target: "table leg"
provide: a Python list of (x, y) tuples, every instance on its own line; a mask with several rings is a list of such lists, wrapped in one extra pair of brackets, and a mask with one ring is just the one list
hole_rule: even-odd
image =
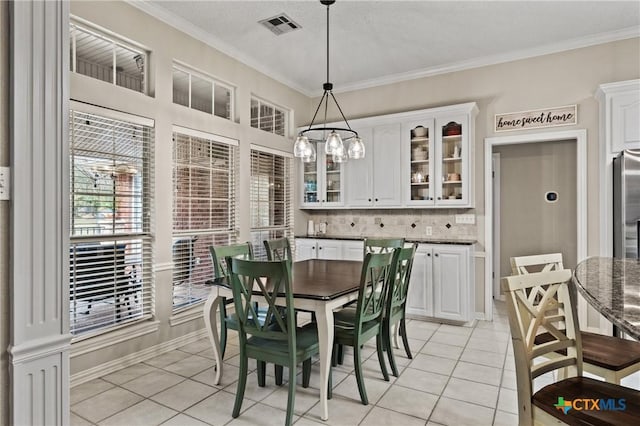
[(222, 373), (222, 367), (223, 363), (221, 357), (220, 337), (219, 337), (217, 324), (218, 314), (218, 310), (220, 307), (221, 299), (213, 289), (204, 305), (203, 312), (204, 321), (209, 338), (212, 345), (216, 364), (214, 383), (215, 385), (219, 384)]
[(334, 321), (333, 312), (326, 304), (321, 304), (315, 311), (318, 330), (320, 365), (320, 396), (321, 420), (328, 420), (328, 396), (327, 392), (328, 382), (331, 365), (331, 356), (333, 344), (334, 332)]

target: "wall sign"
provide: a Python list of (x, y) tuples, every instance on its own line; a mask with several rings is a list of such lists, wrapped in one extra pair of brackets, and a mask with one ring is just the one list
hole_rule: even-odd
[(566, 106), (526, 111), (508, 113), (495, 115), (495, 132), (508, 131), (560, 126), (573, 125), (577, 124), (577, 105)]

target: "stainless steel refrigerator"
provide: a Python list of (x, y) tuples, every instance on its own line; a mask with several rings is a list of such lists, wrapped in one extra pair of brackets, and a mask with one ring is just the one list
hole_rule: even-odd
[(614, 233), (613, 237), (614, 251), (614, 257), (625, 258), (638, 258), (640, 251), (640, 149), (622, 151), (613, 161), (613, 181), (614, 185), (613, 196)]

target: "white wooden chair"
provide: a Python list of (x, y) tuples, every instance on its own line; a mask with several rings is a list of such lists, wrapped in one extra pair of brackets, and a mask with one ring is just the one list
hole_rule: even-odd
[[(612, 424), (623, 425), (640, 424), (640, 392), (632, 389), (582, 376), (582, 354), (581, 339), (575, 307), (575, 290), (571, 282), (571, 270), (562, 270), (527, 274), (508, 277), (502, 280), (502, 288), (506, 295), (515, 361), (518, 393), (519, 426), (563, 424), (605, 425)], [(572, 406), (572, 401), (586, 398), (605, 400), (614, 399), (615, 404), (621, 398), (625, 398), (626, 405), (625, 410), (585, 410), (585, 404)], [(534, 394), (532, 390), (532, 380), (542, 374), (566, 367), (570, 377), (545, 386)], [(534, 359), (562, 349), (565, 355), (557, 356), (540, 363), (534, 363)], [(540, 344), (536, 343), (536, 337), (542, 329), (551, 335), (551, 340)]]
[[(640, 370), (640, 343), (611, 336), (607, 336), (583, 331), (581, 334), (584, 370), (590, 373), (604, 378), (607, 382), (620, 384), (621, 379)], [(515, 276), (535, 272), (545, 272), (564, 269), (561, 252), (549, 254), (515, 257), (511, 258), (512, 271)], [(537, 343), (542, 343), (552, 338), (548, 333), (542, 333), (536, 337)], [(561, 371), (559, 377), (564, 377)], [(555, 355), (551, 352), (550, 356)]]

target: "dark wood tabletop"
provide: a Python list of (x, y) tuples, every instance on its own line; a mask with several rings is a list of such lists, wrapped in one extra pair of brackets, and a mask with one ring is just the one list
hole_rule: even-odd
[[(298, 298), (322, 300), (331, 300), (358, 290), (360, 282), (362, 261), (329, 260), (319, 259), (304, 260), (306, 261), (294, 262), (292, 265), (292, 277), (293, 295)], [(226, 279), (215, 279), (210, 284), (229, 287)]]
[(334, 299), (357, 290), (359, 287), (362, 265), (362, 261), (329, 260), (313, 259), (298, 262), (294, 262), (292, 266), (292, 281), (294, 297), (313, 299), (329, 300)]

